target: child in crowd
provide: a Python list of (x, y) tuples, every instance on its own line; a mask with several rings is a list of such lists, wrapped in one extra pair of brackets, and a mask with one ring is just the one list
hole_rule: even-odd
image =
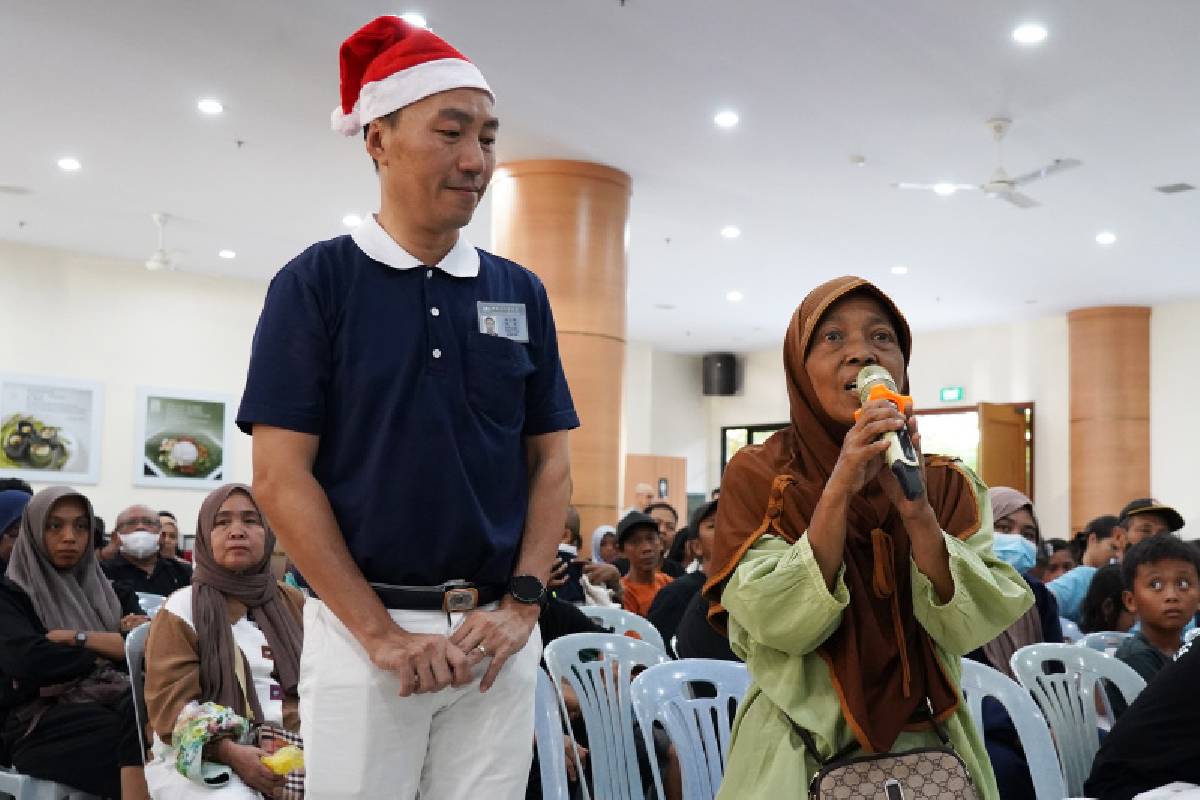
[(1136, 620), (1134, 614), (1127, 610), (1123, 602), (1124, 582), (1119, 564), (1112, 564), (1101, 568), (1095, 572), (1082, 604), (1079, 622), (1081, 632), (1088, 633), (1108, 631), (1124, 632), (1129, 630)]
[(1122, 567), (1124, 584), (1123, 603), (1129, 613), (1137, 616), (1141, 627), (1123, 643), (1114, 655), (1150, 682), (1167, 663), (1174, 658), (1182, 643), (1183, 630), (1196, 613), (1200, 600), (1200, 559), (1195, 548), (1173, 536), (1152, 535), (1132, 547), (1126, 552)]
[(622, 554), (629, 564), (628, 574), (621, 580), (624, 592), (623, 607), (627, 610), (645, 617), (655, 596), (661, 588), (671, 582), (672, 578), (660, 570), (663, 550), (663, 543), (658, 524), (652, 517), (640, 512), (631, 512), (622, 519), (617, 528), (617, 542)]
[(1043, 582), (1054, 580), (1077, 566), (1077, 560), (1070, 546), (1066, 541), (1059, 539), (1050, 539), (1045, 542), (1050, 551), (1048, 562), (1040, 577)]

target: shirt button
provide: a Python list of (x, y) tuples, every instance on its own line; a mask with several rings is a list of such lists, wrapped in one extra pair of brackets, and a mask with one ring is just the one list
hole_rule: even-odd
[(430, 312), (432, 316), (436, 317), (440, 316), (440, 309), (437, 307), (432, 307)]
[(440, 359), (442, 355), (442, 351), (435, 348), (432, 352), (432, 356), (436, 359)]
[(429, 279), (433, 277), (433, 271), (434, 270), (430, 269), (426, 271), (426, 278)]

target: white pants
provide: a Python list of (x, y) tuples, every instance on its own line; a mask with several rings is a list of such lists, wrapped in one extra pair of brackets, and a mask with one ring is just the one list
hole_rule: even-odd
[[(525, 647), (509, 659), (488, 693), (480, 693), (478, 681), (489, 661), (485, 659), (475, 670), (475, 681), (467, 686), (400, 698), (396, 675), (374, 667), (362, 647), (324, 604), (310, 598), (304, 606), (304, 640), (299, 681), (301, 733), (305, 743), (306, 800), (413, 800), (419, 793), (422, 800), (520, 800), (524, 795), (532, 759), (534, 691), (542, 641), (536, 626)], [(449, 635), (461, 625), (464, 614), (453, 614), (449, 620), (443, 611), (390, 611), (398, 626), (412, 633)]]

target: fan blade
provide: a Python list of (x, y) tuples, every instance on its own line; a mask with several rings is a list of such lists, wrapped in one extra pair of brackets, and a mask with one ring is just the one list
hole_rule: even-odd
[(996, 198), (1006, 201), (1020, 208), (1025, 209), (1032, 208), (1040, 206), (1040, 203), (1030, 197), (1019, 192), (1007, 192), (995, 195)]
[(1048, 165), (1020, 176), (1012, 180), (1014, 185), (1023, 185), (1058, 173), (1066, 170), (1081, 166), (1082, 162), (1076, 159), (1066, 159), (1057, 159)]
[(901, 182), (891, 184), (895, 188), (911, 190), (938, 191), (938, 187), (953, 187), (953, 191), (962, 191), (977, 190), (981, 187), (973, 184), (933, 183), (921, 183)]

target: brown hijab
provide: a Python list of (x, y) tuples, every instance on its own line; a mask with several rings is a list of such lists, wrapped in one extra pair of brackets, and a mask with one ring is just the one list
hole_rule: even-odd
[[(845, 720), (866, 752), (886, 752), (902, 730), (928, 727), (927, 697), (938, 720), (946, 719), (957, 707), (957, 690), (940, 668), (931, 639), (914, 618), (909, 571), (910, 541), (904, 526), (876, 478), (850, 500), (844, 556), (845, 580), (851, 598), (837, 629), (817, 650), (828, 666)], [(911, 334), (906, 321), (892, 301), (877, 288), (861, 278), (841, 277), (817, 287), (806, 297), (791, 319), (783, 349), (792, 423), (762, 445), (741, 448), (726, 469), (722, 481), (714, 555), (704, 593), (710, 602), (709, 619), (720, 630), (724, 630), (728, 614), (719, 602), (726, 581), (750, 547), (765, 533), (793, 542), (803, 535), (837, 459), (848, 427), (833, 421), (821, 406), (804, 366), (811, 339), (820, 319), (833, 304), (853, 293), (864, 293), (876, 299), (893, 318), (906, 364), (911, 354)], [(929, 501), (944, 531), (964, 539), (979, 530), (978, 504), (971, 482), (950, 459), (927, 457), (926, 482)], [(906, 376), (896, 376), (903, 390), (909, 383)]]
[(212, 551), (212, 532), (220, 506), (236, 491), (244, 492), (258, 508), (249, 487), (239, 484), (227, 484), (211, 492), (204, 501), (199, 512), (194, 557), (196, 562), (192, 582), (193, 617), (199, 645), (201, 700), (215, 702), (240, 712), (245, 708), (244, 695), (237, 676), (235, 658), (241, 658), (247, 682), (246, 693), (255, 722), (263, 721), (263, 713), (253, 686), (248, 663), (234, 641), (226, 598), (238, 600), (251, 610), (271, 649), (280, 684), (285, 693), (295, 696), (302, 640), (302, 629), (269, 569), (276, 538), (263, 517), (266, 533), (263, 559), (245, 573), (235, 573), (217, 564)]
[[(6, 572), (7, 577), (22, 588), (29, 597), (43, 625), (49, 630), (57, 629), (120, 632), (121, 606), (110, 583), (101, 571), (93, 546), (91, 529), (94, 522), (94, 512), (88, 499), (70, 487), (54, 486), (40, 491), (31, 498), (22, 515), (19, 532)], [(82, 501), (87, 511), (89, 525), (83, 557), (71, 570), (59, 571), (53, 564), (46, 549), (44, 536), (47, 518), (56, 502), (66, 498), (76, 498)]]

